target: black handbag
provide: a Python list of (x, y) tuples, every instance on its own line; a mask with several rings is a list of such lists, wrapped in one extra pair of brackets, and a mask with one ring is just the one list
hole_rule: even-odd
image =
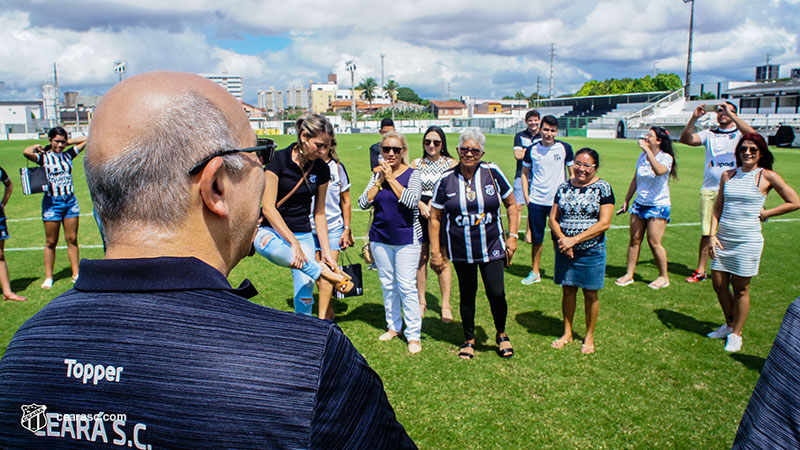
[(354, 286), (352, 290), (347, 293), (335, 292), (335, 297), (339, 299), (343, 299), (347, 297), (359, 296), (363, 295), (363, 288), (362, 267), (360, 263), (353, 264), (349, 257), (347, 250), (342, 250), (339, 254), (339, 258), (348, 264), (340, 266), (342, 271), (351, 277)]
[(49, 182), (47, 176), (46, 168), (42, 166), (38, 166), (36, 167), (32, 167), (20, 168), (20, 172), (23, 194), (28, 195), (42, 193), (49, 191)]

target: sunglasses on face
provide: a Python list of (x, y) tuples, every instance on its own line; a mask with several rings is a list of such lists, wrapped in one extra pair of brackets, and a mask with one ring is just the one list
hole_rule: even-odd
[(759, 152), (759, 149), (756, 147), (741, 147), (740, 153), (752, 153), (754, 154)]
[(257, 146), (253, 147), (237, 149), (220, 150), (211, 154), (195, 165), (187, 172), (191, 175), (194, 175), (198, 173), (213, 159), (217, 157), (238, 153), (244, 153), (255, 152), (261, 164), (265, 166), (270, 162), (277, 146), (273, 140), (264, 138), (258, 138), (257, 142)]
[(381, 149), (382, 152), (387, 154), (391, 152), (392, 152), (397, 155), (398, 155), (402, 152), (403, 148), (401, 147), (386, 146), (382, 146)]
[(460, 147), (459, 146), (458, 150), (460, 154), (465, 155), (469, 153), (470, 153), (474, 156), (478, 156), (482, 153), (482, 149), (478, 148)]
[(437, 146), (441, 145), (442, 141), (440, 140), (423, 139), (423, 144), (426, 146)]

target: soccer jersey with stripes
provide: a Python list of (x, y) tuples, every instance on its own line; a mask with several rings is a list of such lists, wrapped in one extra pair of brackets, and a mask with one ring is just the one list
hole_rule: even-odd
[(486, 262), (505, 258), (505, 245), (501, 217), (501, 196), (503, 200), (513, 193), (513, 187), (498, 166), (493, 163), (481, 163), (472, 178), (468, 181), (462, 174), (460, 164), (444, 173), (437, 184), (431, 206), (444, 212), (442, 224), (445, 228), (448, 239), (449, 260), (471, 263)]
[(41, 166), (45, 167), (49, 184), (49, 190), (43, 195), (50, 196), (61, 196), (73, 194), (74, 190), (72, 176), (73, 160), (79, 153), (74, 146), (60, 153), (49, 151), (36, 154), (36, 163)]

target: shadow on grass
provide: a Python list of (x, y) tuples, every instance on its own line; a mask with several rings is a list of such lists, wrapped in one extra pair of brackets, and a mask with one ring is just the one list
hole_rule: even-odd
[(760, 373), (765, 363), (766, 359), (758, 356), (737, 353), (731, 353), (730, 356), (733, 359), (743, 364), (747, 369), (754, 370)]
[(53, 278), (54, 282), (65, 278), (71, 278), (72, 276), (72, 271), (70, 267), (66, 267), (55, 273), (54, 274)]
[(24, 291), (39, 278), (33, 277), (28, 277), (26, 278), (19, 278), (11, 281), (10, 286), (11, 284), (11, 290), (15, 292)]
[(680, 329), (704, 336), (709, 332), (714, 330), (718, 325), (717, 323), (706, 321), (700, 321), (692, 317), (682, 313), (670, 310), (662, 309), (657, 309), (653, 311), (665, 326), (672, 329)]
[(558, 337), (563, 334), (563, 323), (561, 319), (553, 317), (547, 316), (541, 311), (531, 311), (517, 314), (516, 319), (517, 323), (526, 328), (529, 333), (537, 335)]
[(385, 330), (386, 326), (384, 309), (382, 304), (370, 303), (365, 303), (348, 312), (347, 314), (337, 315), (336, 322), (339, 323), (353, 321), (361, 321), (370, 325), (379, 330)]

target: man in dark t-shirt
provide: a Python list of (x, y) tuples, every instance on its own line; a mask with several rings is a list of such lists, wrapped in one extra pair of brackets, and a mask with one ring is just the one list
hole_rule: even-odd
[(73, 288), (50, 302), (18, 329), (0, 362), (0, 448), (50, 449), (127, 447), (142, 450), (161, 448), (417, 448), (396, 419), (380, 380), (335, 323), (264, 307), (246, 300), (258, 293), (248, 280), (233, 289), (226, 278), (234, 266), (250, 252), (265, 182), (263, 170), (275, 145), (259, 145), (239, 102), (219, 86), (197, 75), (172, 72), (149, 72), (118, 83), (103, 98), (94, 115), (85, 158), (86, 179), (107, 239), (106, 259), (81, 261), (81, 275)]
[[(370, 163), (371, 169), (374, 173), (379, 170), (378, 168), (381, 158), (382, 158), (380, 150), (380, 141), (370, 146)], [(390, 117), (382, 119), (380, 128), (379, 132), (381, 136), (391, 131), (395, 131), (394, 122)]]

